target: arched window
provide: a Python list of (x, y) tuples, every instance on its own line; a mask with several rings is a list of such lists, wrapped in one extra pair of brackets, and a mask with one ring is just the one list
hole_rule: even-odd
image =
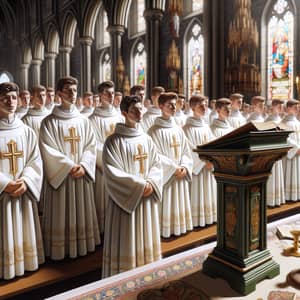
[(105, 81), (111, 80), (111, 60), (110, 55), (108, 51), (104, 51), (102, 56), (101, 59), (100, 77), (100, 82)]
[(267, 22), (267, 79), (268, 99), (289, 99), (293, 98), (293, 83), (294, 45), (294, 30), (295, 26), (294, 21), (294, 16), (289, 1), (285, 0), (277, 0), (273, 2)]
[(140, 40), (139, 40), (134, 44), (132, 54), (132, 70), (131, 75), (132, 79), (131, 81), (133, 85), (139, 84), (142, 85), (146, 86), (146, 54), (145, 47), (144, 43)]
[(97, 59), (99, 63), (99, 67), (96, 72), (96, 79), (97, 83), (104, 81), (111, 80), (111, 64), (110, 49), (111, 45), (110, 34), (107, 30), (108, 26), (108, 20), (107, 13), (102, 4), (102, 7), (100, 8), (95, 29), (96, 31), (95, 38), (96, 36), (96, 45)]
[(187, 29), (185, 36), (185, 67), (184, 84), (186, 93), (189, 97), (194, 94), (199, 93), (204, 93), (204, 38), (202, 32), (202, 28), (200, 24), (192, 21), (191, 25)]
[(5, 71), (4, 72), (0, 72), (0, 83), (7, 82), (12, 82), (13, 80), (12, 75), (9, 73)]
[(130, 19), (129, 28), (129, 36), (132, 38), (138, 35), (144, 34), (146, 30), (146, 25), (145, 20), (143, 14), (144, 14), (145, 6), (145, 0), (136, 0), (132, 2), (130, 10), (130, 16), (129, 21)]

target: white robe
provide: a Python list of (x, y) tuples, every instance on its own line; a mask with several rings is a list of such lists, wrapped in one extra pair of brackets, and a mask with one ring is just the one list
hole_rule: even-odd
[[(115, 129), (115, 133), (106, 140), (103, 151), (103, 165), (105, 182), (109, 196), (105, 226), (102, 273), (103, 277), (107, 277), (152, 262), (161, 258), (160, 230), (159, 229), (159, 204), (161, 200), (162, 188), (162, 169), (155, 145), (149, 136), (141, 129), (129, 128), (124, 125), (119, 123)], [(142, 153), (148, 156), (144, 161), (144, 174), (140, 173), (140, 162), (134, 158), (138, 153), (138, 145), (141, 145)], [(143, 192), (147, 182), (151, 183), (153, 187), (153, 194), (148, 197), (142, 197)]]
[(16, 112), (15, 114), (19, 117), (17, 118), (22, 119), (27, 113), (29, 109), (28, 107), (24, 108), (26, 107), (20, 106), (16, 111)]
[(214, 119), (218, 119), (218, 112), (216, 110), (212, 110), (209, 116), (209, 124), (208, 122), (209, 125), (212, 124)]
[[(281, 204), (285, 203), (285, 193), (284, 178), (283, 165), (282, 158), (274, 163), (271, 173), (267, 181), (266, 190), (266, 197), (267, 205), (272, 207), (276, 206), (280, 206)], [(269, 117), (265, 120), (266, 122), (270, 121), (274, 122), (278, 124), (282, 121), (281, 117), (278, 115), (269, 115)]]
[(114, 108), (110, 109), (104, 109), (100, 107), (96, 107), (93, 114), (88, 118), (91, 122), (96, 138), (97, 143), (96, 144), (97, 153), (96, 164), (95, 190), (95, 202), (100, 233), (104, 233), (105, 213), (107, 202), (107, 197), (105, 192), (105, 188), (103, 180), (103, 174), (102, 155), (104, 143), (107, 137), (113, 133), (116, 124), (123, 121), (121, 117)]
[(84, 107), (80, 112), (81, 114), (88, 118), (89, 117), (91, 116), (94, 111), (94, 108), (92, 107)]
[(146, 134), (150, 127), (154, 125), (154, 122), (157, 117), (161, 116), (161, 111), (159, 108), (153, 106), (149, 107), (147, 111), (143, 116), (141, 123), (140, 123), (142, 128), (143, 128), (144, 131)]
[(38, 138), (39, 137), (39, 133), (42, 120), (48, 115), (50, 114), (49, 110), (45, 108), (41, 109), (43, 110), (39, 110), (32, 108), (31, 107), (28, 111), (28, 113), (24, 116), (22, 120), (24, 123), (25, 124), (34, 130), (34, 131)]
[(181, 109), (179, 112), (178, 110), (175, 114), (174, 119), (176, 123), (179, 127), (183, 127), (184, 126), (186, 122), (187, 116)]
[(204, 120), (191, 117), (189, 117), (183, 129), (190, 144), (193, 160), (193, 172), (191, 190), (191, 205), (193, 225), (195, 227), (214, 223), (217, 219), (217, 186), (216, 181), (212, 173), (212, 171), (205, 168), (206, 162), (200, 159), (197, 153), (192, 151), (198, 145), (205, 144), (214, 138), (209, 126)]
[[(98, 227), (94, 198), (94, 189), (93, 184), (95, 176), (96, 148), (96, 140), (90, 123), (88, 119), (81, 115), (75, 107), (71, 112), (63, 111), (59, 106), (54, 108), (53, 113), (44, 119), (41, 126), (40, 135), (40, 147), (44, 164), (45, 175), (47, 180), (46, 189), (46, 195), (44, 211), (43, 230), (46, 256), (50, 256), (54, 260), (58, 260), (62, 259), (66, 256), (73, 258), (86, 255), (87, 253), (95, 250), (95, 246), (100, 243), (100, 235)], [(64, 140), (64, 138), (70, 136), (69, 128), (74, 127), (76, 136), (80, 136), (80, 141), (76, 143), (76, 153), (72, 155), (70, 142)], [(78, 179), (73, 179), (69, 173), (71, 169), (75, 164), (81, 164), (85, 170), (85, 175)]]
[(50, 103), (45, 106), (46, 108), (49, 112), (49, 114), (51, 114), (55, 106), (55, 105), (54, 101), (53, 103)]
[(285, 124), (294, 132), (290, 134), (287, 140), (292, 149), (289, 150), (286, 157), (283, 158), (283, 164), (285, 183), (285, 200), (297, 201), (300, 200), (300, 155), (296, 153), (300, 148), (300, 123), (294, 115), (287, 115), (281, 122)]
[[(1, 205), (0, 210), (0, 278), (9, 279), (24, 275), (24, 271), (33, 271), (38, 269), (38, 265), (44, 262), (44, 254), (42, 237), (37, 207), (37, 202), (39, 200), (42, 182), (42, 162), (36, 136), (32, 129), (23, 124), (17, 116), (12, 123), (8, 123), (4, 120), (0, 120), (0, 151), (5, 154), (9, 150), (7, 144), (12, 140), (16, 142), (17, 151), (23, 151), (23, 158), (16, 158), (18, 170), (14, 177), (10, 172), (10, 164), (9, 159), (0, 159), (0, 201)], [(23, 179), (27, 186), (27, 191), (20, 197), (12, 198), (4, 191), (8, 183), (19, 178)]]
[(235, 129), (236, 129), (247, 123), (247, 121), (246, 119), (239, 110), (232, 110), (230, 116), (229, 114), (228, 120), (229, 124)]
[[(41, 110), (33, 109), (35, 108), (30, 108), (27, 114), (23, 117), (22, 121), (28, 126), (33, 129), (38, 139), (39, 139), (39, 135), (41, 123), (44, 118), (51, 113), (45, 107)], [(42, 219), (45, 198), (44, 191), (45, 193), (45, 189), (44, 187), (45, 183), (43, 182), (40, 200), (38, 204), (39, 213)]]
[(211, 125), (210, 126), (211, 130), (213, 134), (216, 138), (220, 137), (230, 132), (235, 129), (229, 124), (229, 122), (228, 121), (224, 121), (219, 119), (214, 119)]
[[(182, 129), (178, 126), (176, 124), (173, 118), (165, 120), (160, 117), (155, 119), (155, 124), (149, 129), (148, 133), (152, 138), (157, 147), (163, 166), (163, 182), (164, 186), (163, 191), (163, 197), (160, 210), (161, 226), (161, 236), (168, 238), (173, 234), (178, 236), (188, 231), (193, 229), (190, 202), (190, 184), (192, 176), (192, 170), (193, 162), (192, 157), (187, 140)], [(187, 168), (187, 176), (181, 179), (177, 179), (174, 174), (176, 170), (179, 166)], [(175, 141), (181, 145), (177, 148), (178, 153), (178, 157), (175, 156), (175, 148), (170, 146), (173, 142), (173, 136), (177, 140)]]
[(262, 114), (256, 113), (258, 112), (252, 112), (249, 116), (247, 120), (247, 122), (255, 121), (256, 122), (264, 122), (265, 120), (265, 116)]

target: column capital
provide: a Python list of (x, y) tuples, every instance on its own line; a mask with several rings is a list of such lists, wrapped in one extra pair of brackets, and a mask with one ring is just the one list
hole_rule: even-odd
[(117, 34), (121, 35), (122, 36), (125, 32), (125, 27), (122, 25), (110, 25), (107, 27), (107, 31), (112, 34), (116, 33)]
[(42, 60), (40, 59), (32, 59), (31, 64), (34, 65), (41, 65), (42, 64)]
[(20, 68), (23, 69), (28, 69), (30, 65), (31, 64), (24, 63), (20, 65)]
[(94, 40), (92, 37), (88, 36), (83, 36), (85, 37), (80, 37), (78, 40), (80, 44), (91, 46)]
[(163, 17), (163, 11), (161, 9), (149, 8), (151, 9), (146, 9), (143, 14), (145, 19), (150, 21), (151, 20), (157, 20), (161, 21)]
[(60, 46), (59, 48), (59, 52), (71, 53), (72, 49), (72, 47), (68, 45), (64, 46)]
[(48, 59), (55, 59), (57, 55), (57, 53), (53, 52), (46, 52), (44, 55), (45, 58)]

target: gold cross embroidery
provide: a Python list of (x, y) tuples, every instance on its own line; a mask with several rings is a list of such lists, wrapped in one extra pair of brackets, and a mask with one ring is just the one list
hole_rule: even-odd
[(138, 150), (138, 154), (134, 155), (134, 160), (139, 161), (140, 165), (140, 174), (143, 175), (145, 171), (144, 160), (146, 160), (148, 158), (148, 154), (147, 153), (143, 153), (143, 148), (141, 144), (138, 144), (137, 148)]
[(12, 140), (7, 143), (7, 144), (9, 152), (6, 153), (0, 152), (0, 159), (7, 159), (9, 160), (10, 168), (10, 173), (15, 177), (16, 173), (17, 175), (18, 169), (17, 158), (20, 158), (24, 156), (23, 151), (18, 151), (17, 149), (17, 145), (15, 141)]
[(173, 147), (174, 147), (175, 157), (175, 159), (178, 159), (179, 154), (178, 153), (178, 147), (181, 145), (176, 141), (176, 137), (174, 134), (172, 137), (173, 143), (170, 144), (171, 149)]
[(107, 137), (113, 134), (115, 130), (115, 125), (116, 124), (112, 123), (109, 125), (110, 129), (109, 131), (106, 131), (106, 137)]
[(77, 143), (81, 140), (80, 136), (76, 136), (76, 129), (73, 127), (69, 128), (69, 130), (70, 136), (65, 136), (64, 139), (65, 142), (70, 142), (71, 146), (71, 152), (74, 156), (77, 153), (76, 148), (76, 141)]

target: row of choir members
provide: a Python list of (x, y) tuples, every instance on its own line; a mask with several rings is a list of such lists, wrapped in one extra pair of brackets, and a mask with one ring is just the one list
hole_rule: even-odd
[[(72, 108), (76, 101), (77, 81), (73, 78), (65, 78), (58, 82), (57, 90), (63, 104), (54, 108), (52, 114), (45, 118), (41, 127), (40, 146), (44, 164), (45, 177), (42, 197), (44, 246), (46, 255), (55, 260), (62, 259), (66, 256), (73, 257), (82, 256), (95, 249), (95, 245), (100, 244), (100, 232), (104, 232), (103, 277), (109, 276), (160, 258), (160, 244), (159, 235), (165, 237), (182, 234), (196, 226), (203, 226), (216, 222), (216, 184), (212, 172), (212, 164), (198, 159), (191, 149), (214, 138), (225, 134), (234, 128), (223, 127), (230, 115), (240, 118), (241, 97), (237, 97), (237, 109), (231, 111), (231, 105), (234, 109), (234, 100), (220, 99), (215, 103), (218, 114), (210, 127), (205, 119), (207, 108), (207, 98), (200, 96), (193, 96), (189, 103), (193, 116), (186, 117), (183, 128), (177, 125), (174, 117), (178, 111), (182, 111), (182, 104), (175, 93), (165, 93), (163, 87), (154, 87), (151, 99), (152, 104), (142, 118), (145, 108), (140, 104), (143, 88), (132, 91), (137, 97), (125, 97), (121, 103), (122, 116), (113, 107), (114, 86), (112, 82), (105, 82), (99, 85), (98, 91), (101, 98), (101, 106), (96, 106), (88, 121), (79, 111)], [(38, 110), (42, 111), (38, 99), (43, 98), (39, 89), (32, 93), (32, 105)], [(143, 220), (143, 211), (149, 210), (150, 219)], [(9, 273), (1, 277), (8, 279), (20, 274)], [(154, 197), (150, 202), (144, 199), (148, 193)], [(153, 236), (148, 236), (144, 233), (153, 231)], [(35, 236), (40, 232), (36, 219), (37, 226)], [(150, 164), (150, 154), (155, 156)], [(159, 170), (162, 163), (162, 176)], [(153, 201), (159, 201), (152, 207)], [(149, 167), (153, 163), (153, 170)]]

